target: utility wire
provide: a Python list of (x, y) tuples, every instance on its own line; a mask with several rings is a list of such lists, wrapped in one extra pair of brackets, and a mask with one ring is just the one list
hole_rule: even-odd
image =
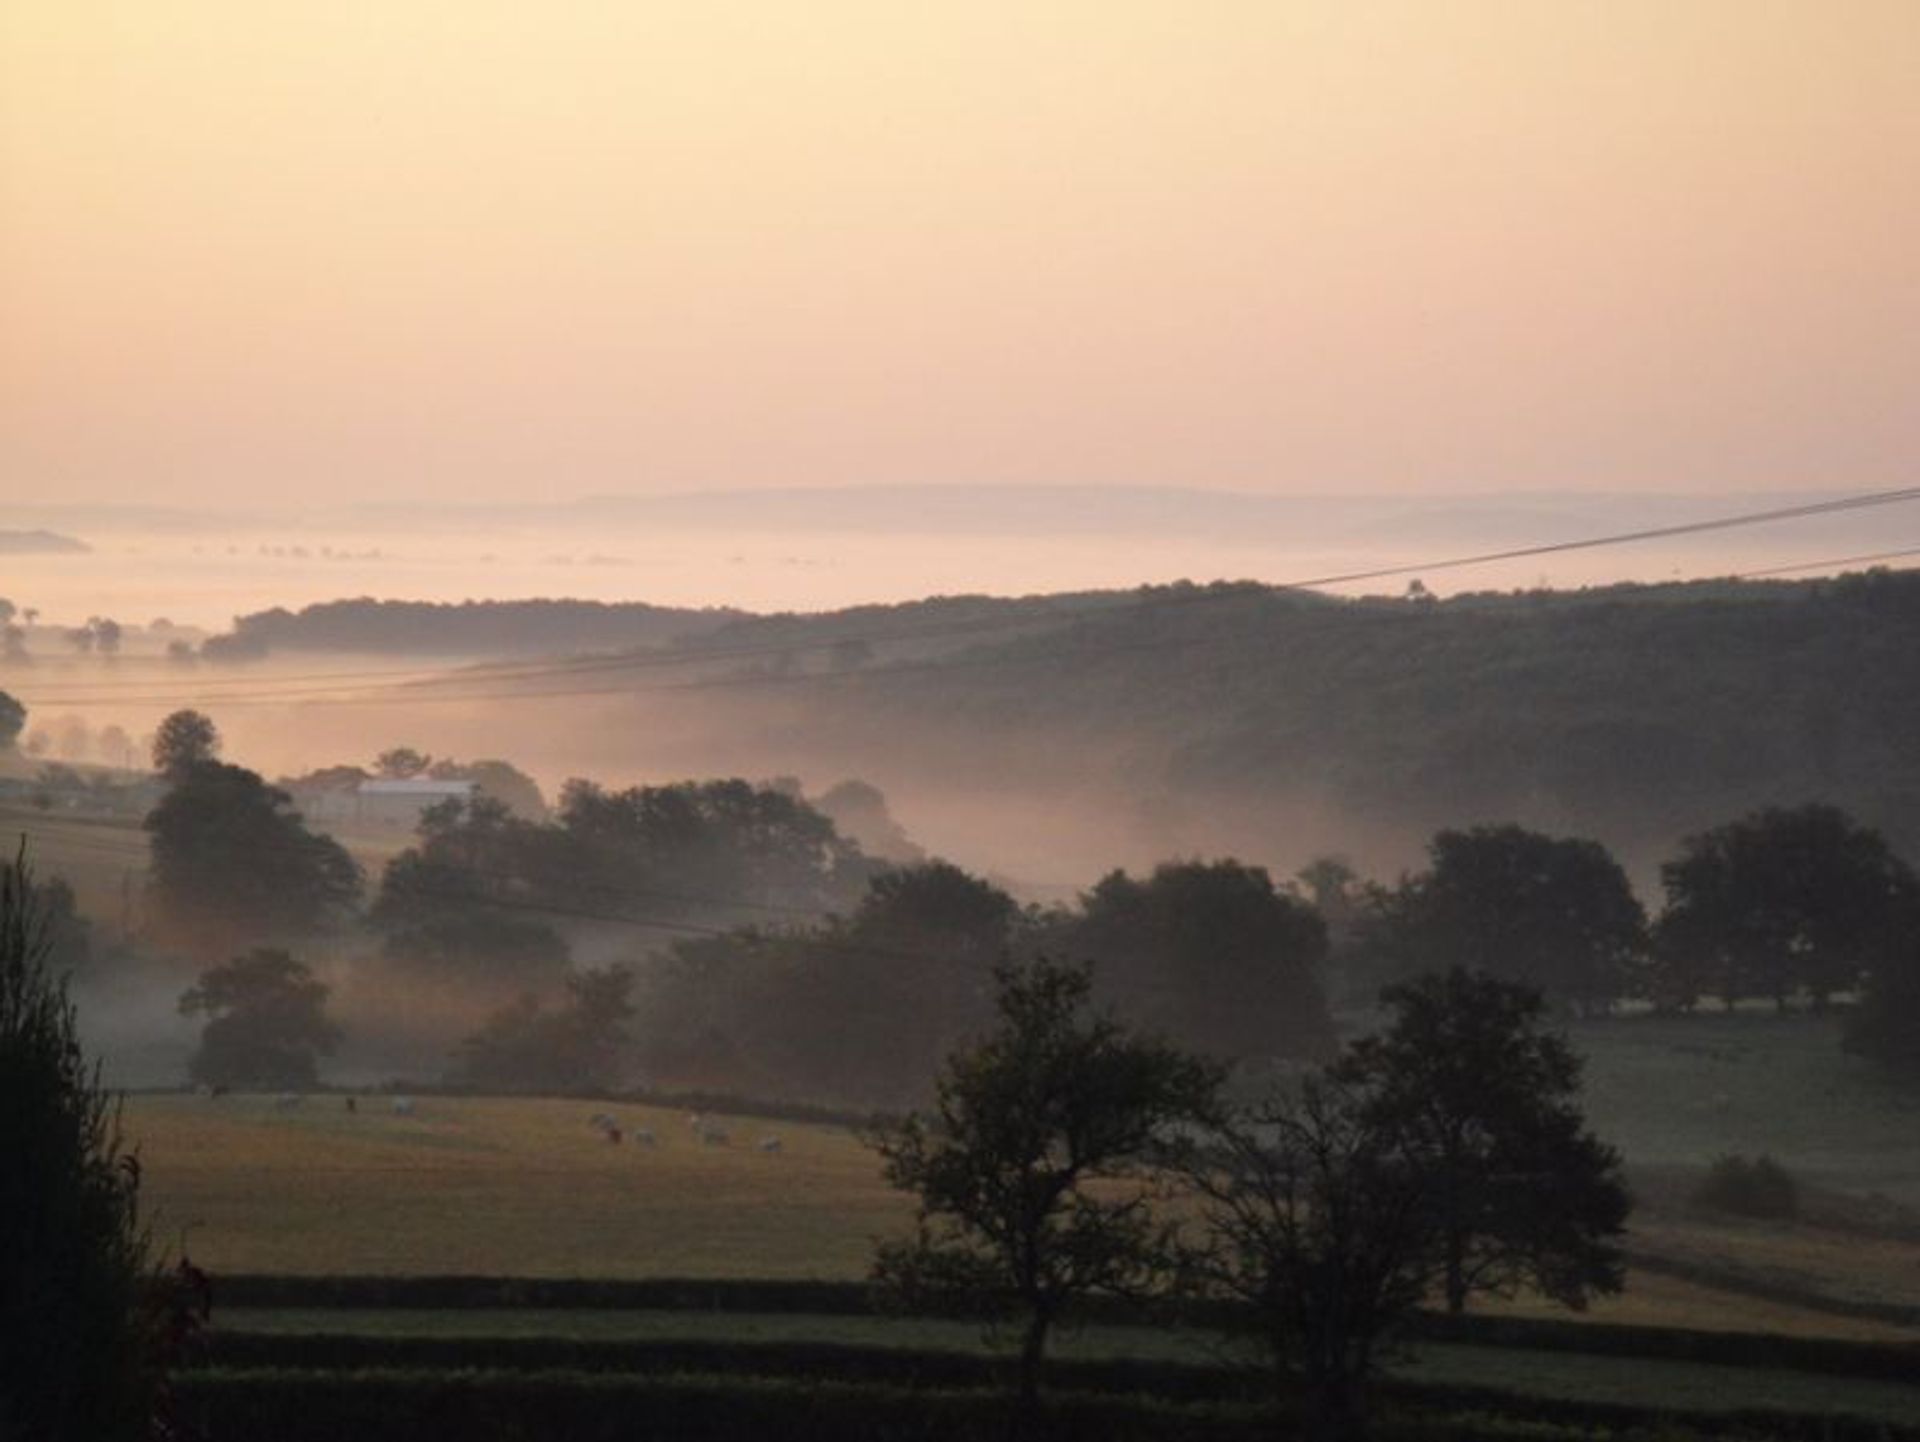
[(1867, 564), (1920, 555), (1920, 546), (1901, 549), (1819, 560), (1734, 573), (1734, 579), (1754, 579), (1847, 565)]

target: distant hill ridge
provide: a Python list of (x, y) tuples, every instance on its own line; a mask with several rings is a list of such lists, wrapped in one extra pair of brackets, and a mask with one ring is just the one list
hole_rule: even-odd
[(45, 530), (0, 530), (0, 554), (9, 555), (54, 554), (82, 554), (92, 550), (87, 544), (73, 537)]

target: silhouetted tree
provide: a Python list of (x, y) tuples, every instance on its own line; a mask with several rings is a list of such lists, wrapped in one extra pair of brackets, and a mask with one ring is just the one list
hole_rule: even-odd
[(1304, 1436), (1319, 1440), (1364, 1436), (1368, 1385), (1376, 1371), (1383, 1342), (1424, 1300), (1435, 1278), (1435, 1175), (1421, 1165), (1396, 1121), (1370, 1105), (1370, 1095), (1311, 1077), (1296, 1096), (1277, 1096), (1244, 1108), (1209, 1130), (1189, 1160), (1188, 1177), (1197, 1195), (1206, 1242), (1188, 1257), (1189, 1274), (1211, 1292), (1238, 1300), (1274, 1366), (1280, 1396), (1293, 1396), (1296, 1376), (1305, 1392)]
[(221, 745), (218, 731), (211, 719), (194, 709), (176, 710), (163, 719), (154, 737), (152, 757), (154, 770), (169, 778), (177, 778), (197, 765), (212, 761), (218, 754)]
[(427, 771), (432, 762), (431, 757), (410, 747), (400, 746), (381, 752), (375, 761), (375, 770), (382, 778), (402, 780), (414, 778)]
[(0, 691), (0, 751), (11, 750), (24, 730), (29, 713), (26, 707), (13, 696), (5, 691)]
[(1833, 806), (1814, 804), (1792, 809), (1770, 808), (1686, 839), (1677, 857), (1661, 868), (1668, 903), (1658, 927), (1656, 994), (1676, 1005), (1691, 1006), (1702, 991), (1715, 993), (1729, 1006), (1746, 996), (1770, 996), (1781, 1008), (1796, 991), (1804, 991), (1822, 1008), (1835, 991), (1851, 989), (1868, 973), (1901, 966), (1919, 890), (1913, 873), (1878, 834)]
[(151, 859), (148, 887), (153, 921), (164, 936), (227, 945), (309, 932), (326, 925), (357, 899), (363, 882), (356, 862), (330, 837), (309, 831), (286, 794), (244, 768), (205, 760), (172, 773), (173, 785), (145, 820)]
[(178, 1006), (182, 1016), (206, 1016), (200, 1043), (189, 1063), (190, 1076), (197, 1083), (257, 1089), (306, 1088), (317, 1080), (317, 1058), (331, 1053), (338, 1045), (341, 1031), (324, 1014), (328, 988), (285, 951), (261, 948), (203, 972), (197, 985), (183, 993)]
[(1544, 1000), (1528, 986), (1457, 968), (1387, 989), (1381, 996), (1393, 1019), (1385, 1032), (1356, 1041), (1328, 1073), (1340, 1085), (1367, 1096), (1367, 1124), (1396, 1133), (1410, 1165), (1428, 1174), (1434, 1190), (1441, 1279), (1449, 1311), (1460, 1312), (1474, 1292), (1507, 1295), (1525, 1284), (1570, 1307), (1583, 1307), (1590, 1293), (1620, 1290), (1623, 1259), (1618, 1242), (1630, 1204), (1617, 1154), (1587, 1131), (1578, 1103), (1581, 1063), (1563, 1036), (1543, 1028)]
[(1611, 1001), (1635, 992), (1646, 944), (1646, 917), (1621, 867), (1599, 842), (1553, 837), (1508, 824), (1437, 833), (1430, 844), (1431, 869), (1412, 881), (1406, 922), (1413, 929), (1406, 948), (1419, 958), (1419, 971), (1478, 970), (1538, 989), (1554, 1002), (1578, 1010), (1604, 1010)]
[(122, 1144), (116, 1105), (83, 1055), (67, 991), (47, 967), (44, 913), (24, 862), (0, 863), (0, 1158), (0, 1337), (7, 1339), (0, 1369), (0, 1437), (142, 1442), (149, 1437), (158, 1381), (148, 1325), (154, 1270), (137, 1207), (139, 1166)]
[(1265, 869), (1227, 861), (1167, 863), (1140, 881), (1119, 870), (1107, 875), (1084, 898), (1081, 916), (1057, 919), (1048, 947), (1097, 962), (1101, 989), (1128, 1019), (1165, 1034), (1178, 1044), (1226, 1056), (1317, 1055), (1332, 1049), (1332, 1029), (1318, 975), (1326, 953), (1326, 925), (1310, 905), (1275, 888)]
[(953, 1053), (938, 1081), (933, 1114), (916, 1114), (874, 1138), (889, 1182), (918, 1198), (918, 1230), (912, 1241), (882, 1245), (875, 1262), (875, 1277), (910, 1300), (944, 1298), (1023, 1318), (1018, 1393), (1029, 1415), (1036, 1404), (1049, 1332), (1076, 1301), (1090, 1294), (1136, 1292), (1158, 1276), (1171, 1257), (1172, 1230), (1152, 1209), (1156, 1164), (1164, 1159), (1182, 1123), (1211, 1110), (1222, 1075), (1213, 1064), (1132, 1032), (1093, 1010), (1091, 970), (1042, 959), (998, 970), (997, 1027), (975, 1046)]

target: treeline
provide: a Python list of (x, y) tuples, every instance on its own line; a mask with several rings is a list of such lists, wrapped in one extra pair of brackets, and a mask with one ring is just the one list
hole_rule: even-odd
[[(150, 934), (160, 942), (232, 959), (182, 1004), (233, 1035), (279, 1030), (291, 1059), (276, 1072), (272, 1049), (221, 1043), (247, 1067), (199, 1061), (205, 1082), (271, 1086), (309, 1080), (335, 1034), (293, 953), (327, 932), (352, 950), (356, 1024), (414, 1038), (451, 1082), (490, 1090), (587, 1091), (642, 1084), (858, 1108), (910, 1104), (923, 1094), (929, 1064), (987, 1021), (990, 977), (998, 963), (1052, 955), (1096, 962), (1100, 1003), (1177, 1044), (1220, 1059), (1310, 1062), (1334, 1046), (1332, 1004), (1367, 1007), (1385, 986), (1456, 967), (1533, 987), (1563, 1014), (1604, 1014), (1627, 1002), (1678, 1011), (1764, 999), (1781, 1007), (1851, 1001), (1847, 1045), (1893, 1067), (1913, 1067), (1920, 1012), (1920, 881), (1880, 834), (1826, 804), (1762, 810), (1686, 838), (1662, 869), (1663, 908), (1650, 918), (1619, 864), (1599, 843), (1503, 825), (1438, 832), (1425, 867), (1390, 884), (1366, 881), (1336, 858), (1322, 858), (1288, 881), (1233, 859), (1170, 861), (1141, 876), (1115, 870), (1069, 905), (1025, 906), (997, 885), (940, 860), (915, 859), (874, 788), (843, 785), (812, 801), (792, 782), (705, 781), (618, 790), (572, 781), (550, 814), (483, 794), (436, 804), (372, 886), (349, 855), (252, 771), (220, 761), (212, 722), (186, 711), (163, 723), (155, 753), (168, 789), (145, 823), (151, 839)], [(829, 808), (854, 818), (904, 859), (879, 859), (838, 826)], [(377, 763), (385, 774), (431, 772), (432, 759), (398, 747)]]
[(724, 608), (672, 608), (636, 602), (608, 603), (567, 599), (438, 603), (357, 598), (310, 605), (295, 611), (279, 607), (238, 617), (230, 634), (210, 640), (203, 649), (210, 658), (242, 659), (263, 656), (275, 650), (490, 656), (656, 645), (709, 632), (741, 614)]
[[(1831, 800), (1881, 830), (1909, 853), (1920, 851), (1920, 756), (1909, 740), (1920, 705), (1920, 573), (1875, 573), (1819, 581), (1620, 586), (1588, 591), (1337, 600), (1253, 586), (1147, 588), (1126, 604), (1053, 616), (1045, 627), (974, 635), (963, 666), (867, 667), (859, 675), (780, 697), (779, 723), (859, 749), (880, 745), (932, 778), (960, 770), (1023, 792), (1112, 787), (1114, 757), (1124, 757), (1128, 797), (1161, 797), (1175, 815), (1228, 815), (1256, 828), (1260, 814), (1304, 804), (1368, 830), (1428, 831), (1464, 818), (1518, 818), (1537, 825), (1577, 824), (1638, 859), (1688, 832), (1789, 796)], [(771, 697), (749, 692), (730, 704), (744, 740), (755, 737)], [(991, 737), (995, 766), (980, 767), (980, 738)], [(717, 692), (700, 698), (704, 715), (730, 703)], [(1045, 757), (1044, 767), (1022, 768), (1019, 757)]]
[[(1338, 928), (1338, 953), (1356, 993), (1437, 966), (1468, 966), (1532, 985), (1570, 1013), (1604, 1013), (1623, 1001), (1642, 1001), (1664, 1010), (1690, 1011), (1708, 1002), (1727, 1008), (1755, 999), (1824, 1009), (1836, 995), (1868, 989), (1873, 1001), (1912, 1005), (1906, 996), (1920, 976), (1920, 879), (1882, 836), (1833, 806), (1811, 804), (1795, 808), (1767, 808), (1686, 838), (1660, 871), (1665, 907), (1650, 919), (1617, 861), (1595, 841), (1552, 837), (1512, 825), (1441, 831), (1428, 846), (1429, 866), (1391, 886), (1361, 882), (1337, 858), (1322, 859), (1302, 875)], [(1863, 1050), (1894, 1052), (1862, 1018), (1854, 1033)]]
[[(1727, 581), (1435, 598), (1420, 587), (1401, 597), (1348, 600), (1255, 585), (1180, 586), (1002, 600), (967, 596), (814, 615), (760, 616), (544, 601), (447, 606), (357, 600), (245, 617), (212, 651), (287, 648), (491, 655), (639, 648), (672, 643), (726, 671), (832, 678), (815, 686), (648, 695), (648, 707), (696, 706), (702, 722), (781, 756), (804, 733), (812, 764), (844, 764), (876, 747), (930, 777), (963, 773), (1016, 790), (1112, 788), (1113, 757), (1125, 756), (1128, 797), (1247, 818), (1301, 801), (1367, 824), (1430, 830), (1465, 817), (1517, 817), (1538, 825), (1578, 824), (1631, 855), (1785, 796), (1825, 799), (1857, 815), (1910, 852), (1920, 850), (1920, 758), (1906, 739), (1920, 707), (1920, 573), (1879, 571), (1817, 581)], [(981, 741), (993, 745), (993, 775), (980, 772)]]

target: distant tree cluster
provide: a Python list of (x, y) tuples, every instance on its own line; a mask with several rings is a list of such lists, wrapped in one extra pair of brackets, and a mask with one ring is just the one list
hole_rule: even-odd
[(453, 1077), (456, 1082), (489, 1091), (543, 1094), (576, 1094), (606, 1090), (620, 1085), (627, 1077), (632, 974), (625, 966), (578, 971), (565, 977), (565, 1003), (551, 1008), (526, 994), (494, 1014), (479, 1031), (461, 1044)]
[(222, 949), (308, 933), (346, 917), (359, 897), (363, 883), (359, 867), (336, 841), (308, 829), (284, 792), (267, 785), (255, 772), (215, 760), (219, 739), (211, 722), (196, 712), (178, 712), (162, 723), (155, 743), (154, 764), (170, 783), (166, 794), (143, 822), (150, 839), (149, 918), (160, 939), (210, 945)]
[(295, 612), (280, 607), (239, 617), (230, 636), (212, 638), (204, 649), (214, 658), (260, 657), (275, 649), (488, 656), (657, 645), (715, 630), (741, 614), (723, 609), (674, 609), (638, 603), (607, 603), (573, 600), (490, 601), (443, 603), (356, 599), (313, 604)]
[(1863, 994), (1848, 1035), (1853, 1048), (1896, 1065), (1909, 1056), (1920, 1019), (1920, 881), (1880, 835), (1830, 805), (1766, 809), (1688, 838), (1661, 871), (1666, 905), (1650, 925), (1618, 864), (1595, 842), (1551, 838), (1510, 825), (1441, 832), (1429, 847), (1430, 867), (1395, 886), (1362, 889), (1341, 959), (1365, 986), (1436, 968), (1468, 966), (1537, 987), (1559, 1006), (1576, 1013), (1604, 1011), (1620, 1000), (1642, 999), (1664, 1008), (1689, 1011), (1709, 997), (1730, 1008), (1748, 999), (1768, 999), (1783, 1008), (1798, 997), (1821, 1009), (1839, 992)]
[(569, 782), (553, 822), (528, 821), (492, 798), (444, 802), (423, 817), (417, 843), (387, 866), (374, 916), (382, 926), (402, 925), (488, 907), (556, 908), (589, 919), (595, 912), (677, 919), (692, 915), (763, 914), (767, 908), (826, 908), (858, 894), (874, 867), (825, 817), (797, 798), (737, 779), (611, 792), (586, 781)]
[(1323, 1055), (1331, 1049), (1331, 1025), (1316, 973), (1325, 951), (1324, 927), (1308, 905), (1275, 888), (1266, 872), (1231, 861), (1171, 863), (1140, 879), (1113, 872), (1071, 909), (1022, 910), (1008, 894), (948, 863), (934, 860), (881, 874), (849, 914), (811, 925), (743, 928), (729, 934), (676, 942), (653, 971), (640, 1043), (650, 1071), (696, 1085), (782, 1091), (855, 1105), (898, 1105), (922, 1097), (933, 1059), (989, 1022), (992, 971), (1006, 958), (1050, 954), (1098, 961), (1100, 998), (1131, 1024), (1148, 1027), (1177, 1044), (1220, 1058)]
[(1903, 948), (1911, 952), (1920, 923), (1920, 888), (1912, 871), (1877, 833), (1856, 824), (1834, 806), (1812, 805), (1793, 810), (1769, 809), (1690, 838), (1661, 872), (1669, 902), (1656, 933), (1653, 988), (1660, 1001), (1691, 1008), (1702, 995), (1715, 995), (1727, 1004), (1749, 997), (1769, 998), (1780, 1004), (1799, 994), (1824, 1007), (1835, 992), (1856, 990), (1865, 978), (1898, 966)]
[(340, 1030), (324, 1013), (329, 988), (284, 950), (260, 948), (208, 970), (179, 1000), (180, 1014), (207, 1018), (188, 1070), (193, 1081), (207, 1085), (259, 1090), (303, 1089), (316, 1083), (318, 1058), (333, 1052), (341, 1038)]

